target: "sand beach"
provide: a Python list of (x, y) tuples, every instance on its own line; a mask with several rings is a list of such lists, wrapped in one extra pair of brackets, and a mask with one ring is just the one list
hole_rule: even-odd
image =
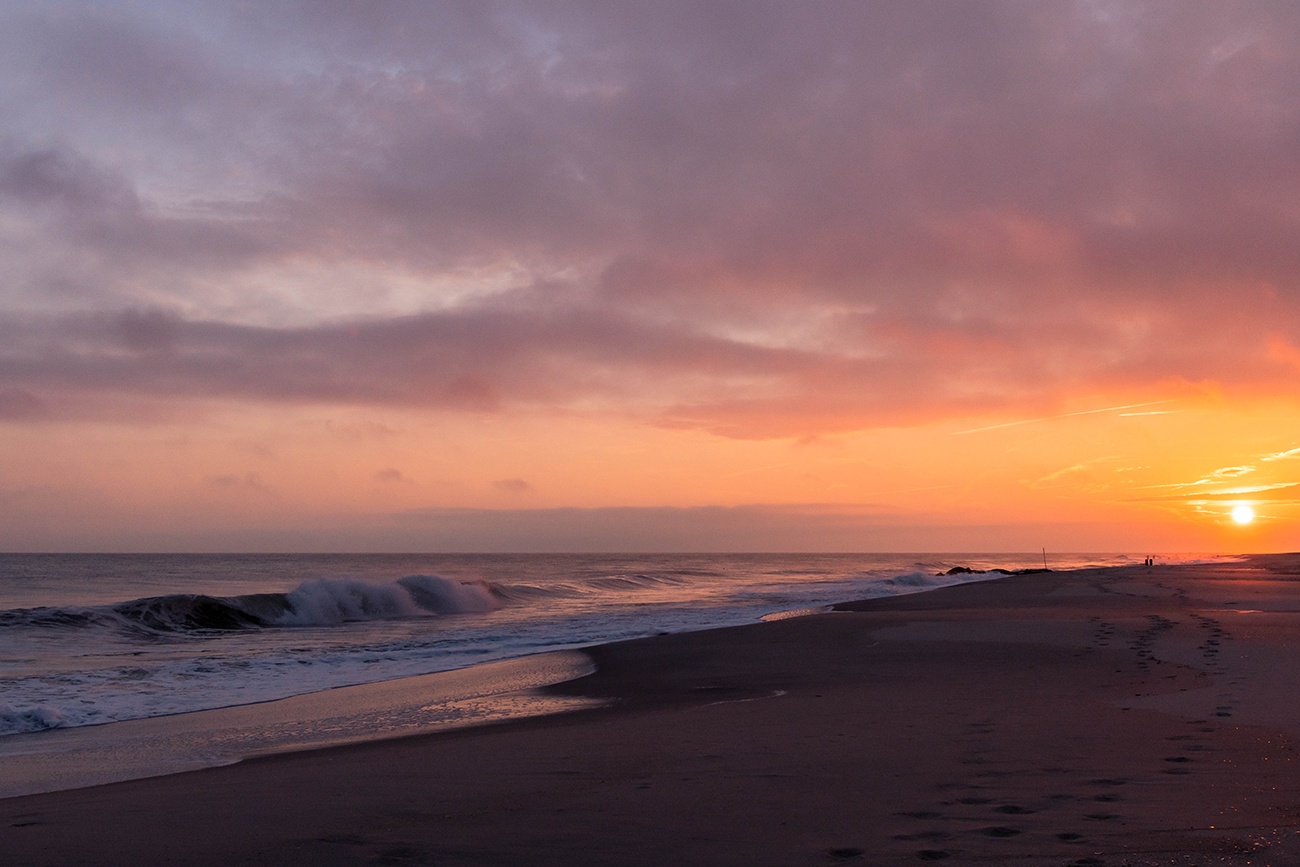
[(832, 612), (726, 629), (671, 635), (594, 647), (595, 673), (551, 689), (606, 702), (600, 708), (446, 733), (265, 757), (231, 766), (83, 789), (0, 800), (0, 861), (15, 865), (265, 864), (269, 865), (770, 864), (1259, 865), (1300, 864), (1300, 700), (1300, 577), (1296, 559), (1280, 556), (1231, 565), (1136, 567), (1011, 576), (919, 594), (847, 604)]

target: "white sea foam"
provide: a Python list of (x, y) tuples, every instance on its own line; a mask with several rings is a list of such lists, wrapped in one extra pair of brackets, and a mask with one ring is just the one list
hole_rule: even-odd
[(84, 720), (69, 722), (62, 712), (51, 706), (25, 706), (17, 707), (0, 701), (0, 734), (6, 734), (39, 731), (71, 725), (84, 724)]
[(492, 586), (487, 581), (464, 582), (451, 580), (437, 576), (415, 575), (402, 578), (397, 582), (422, 609), (440, 614), (484, 613), (500, 608), (500, 603), (493, 594)]
[(937, 576), (919, 572), (910, 572), (887, 579), (882, 583), (892, 586), (902, 588), (922, 589), (943, 586), (954, 582), (942, 580), (945, 576)]
[(351, 622), (392, 619), (399, 617), (488, 612), (499, 607), (486, 582), (466, 584), (431, 575), (414, 575), (390, 584), (380, 584), (348, 578), (320, 578), (304, 582), (286, 595), (287, 610), (275, 620), (278, 626), (328, 626)]

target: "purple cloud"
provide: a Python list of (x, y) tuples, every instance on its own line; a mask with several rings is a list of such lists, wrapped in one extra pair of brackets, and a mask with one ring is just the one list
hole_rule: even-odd
[(797, 436), (1026, 406), (1044, 409), (1081, 393), (1218, 386), (1250, 393), (1293, 393), (1300, 337), (1298, 223), (1300, 138), (1291, 106), (1300, 60), (1300, 14), (1293, 4), (1007, 3), (806, 6), (779, 2), (627, 4), (293, 4), (267, 8), (212, 2), (98, 13), (59, 4), (14, 4), (0, 19), (0, 235), (10, 271), (0, 289), (0, 418), (12, 421), (119, 413), (123, 402), (174, 405), (220, 399), (428, 407), (453, 412), (592, 406), (735, 436)]

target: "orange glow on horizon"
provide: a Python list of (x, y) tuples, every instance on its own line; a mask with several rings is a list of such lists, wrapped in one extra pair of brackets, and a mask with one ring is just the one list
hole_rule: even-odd
[[(225, 539), (229, 549), (290, 547), (322, 525), (335, 528), (327, 538), (344, 549), (420, 550), (433, 540), (413, 522), (421, 516), (456, 515), (488, 523), (514, 515), (570, 515), (579, 546), (584, 526), (613, 511), (696, 510), (760, 509), (789, 517), (790, 536), (771, 541), (786, 550), (832, 546), (840, 550), (1031, 550), (1034, 544), (1060, 550), (1235, 551), (1242, 543), (1224, 525), (1225, 505), (1237, 529), (1248, 525), (1230, 511), (1249, 490), (1254, 511), (1267, 498), (1269, 522), (1250, 521), (1252, 543), (1276, 550), (1300, 547), (1295, 527), (1300, 454), (1294, 441), (1260, 432), (1298, 429), (1300, 409), (1266, 404), (1225, 413), (1213, 404), (1166, 404), (1164, 414), (1131, 413), (1132, 401), (1112, 401), (1103, 412), (1081, 407), (1031, 421), (975, 419), (795, 439), (734, 440), (698, 431), (662, 428), (606, 415), (432, 415), (410, 412), (215, 410), (204, 426), (44, 425), (0, 429), (0, 471), (21, 494), (0, 501), (10, 551), (68, 548), (51, 527), (73, 525), (103, 546), (120, 537), (128, 548), (193, 548), (195, 539)], [(672, 548), (676, 537), (665, 529), (661, 545)], [(686, 523), (726, 513), (704, 511)]]

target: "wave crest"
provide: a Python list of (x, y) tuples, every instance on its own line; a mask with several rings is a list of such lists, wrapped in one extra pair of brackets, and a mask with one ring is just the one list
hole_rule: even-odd
[(75, 629), (108, 629), (135, 636), (284, 627), (333, 626), (351, 622), (470, 613), (484, 613), (500, 608), (505, 595), (484, 580), (464, 583), (432, 575), (413, 575), (385, 584), (347, 578), (321, 578), (303, 582), (287, 593), (266, 593), (221, 597), (198, 594), (174, 594), (136, 599), (107, 606), (16, 609), (0, 612), (0, 627)]
[(0, 701), (0, 735), (32, 732), (55, 728), (63, 727), (69, 724), (62, 714), (55, 708), (44, 706), (17, 707)]
[(414, 575), (383, 585), (352, 579), (322, 578), (304, 582), (284, 596), (286, 609), (275, 625), (290, 626), (327, 626), (350, 622), (420, 616), (488, 612), (500, 607), (487, 582), (462, 583), (432, 575)]
[(894, 576), (885, 580), (881, 583), (886, 585), (903, 588), (927, 588), (940, 586), (942, 582), (935, 581), (932, 576), (921, 572), (912, 572)]

